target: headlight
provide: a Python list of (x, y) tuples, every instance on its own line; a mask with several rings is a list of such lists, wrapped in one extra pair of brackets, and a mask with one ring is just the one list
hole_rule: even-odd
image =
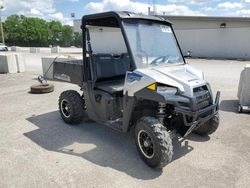
[(147, 85), (147, 89), (148, 89), (152, 91), (157, 91), (158, 93), (167, 94), (173, 94), (173, 95), (177, 93), (178, 90), (179, 89), (174, 87), (161, 84), (154, 83), (152, 84), (148, 86)]
[(157, 88), (157, 92), (162, 93), (173, 94), (173, 95), (177, 93), (178, 89), (174, 87), (166, 86), (158, 86)]

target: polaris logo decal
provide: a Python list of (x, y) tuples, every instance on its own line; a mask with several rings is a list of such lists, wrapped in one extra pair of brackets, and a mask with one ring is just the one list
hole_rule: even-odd
[(71, 80), (69, 76), (65, 74), (56, 74), (55, 73), (54, 78), (65, 81), (70, 82)]
[(134, 72), (128, 72), (127, 75), (127, 81), (128, 83), (132, 83), (136, 81), (140, 81), (143, 76)]

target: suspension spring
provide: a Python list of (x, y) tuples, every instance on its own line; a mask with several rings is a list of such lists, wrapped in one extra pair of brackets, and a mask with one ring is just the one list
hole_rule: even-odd
[(166, 104), (164, 103), (159, 103), (158, 106), (157, 117), (159, 121), (163, 124), (164, 124), (164, 122), (166, 114)]

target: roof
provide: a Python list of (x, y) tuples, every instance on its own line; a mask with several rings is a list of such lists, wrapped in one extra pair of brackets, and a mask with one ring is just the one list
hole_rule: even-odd
[(85, 20), (91, 19), (95, 19), (109, 17), (114, 17), (122, 19), (138, 19), (149, 20), (161, 22), (166, 22), (170, 23), (170, 22), (161, 16), (155, 16), (139, 14), (133, 12), (125, 11), (108, 11), (110, 12), (106, 12), (94, 14), (85, 15), (82, 19), (87, 19)]
[[(250, 17), (234, 17), (216, 16), (189, 16), (171, 15), (160, 15), (154, 16), (138, 14), (132, 12), (124, 11), (113, 11), (109, 12), (106, 12), (102, 13), (92, 14), (84, 16), (85, 17), (91, 17), (99, 15), (100, 17), (104, 15), (109, 15), (111, 14), (116, 15), (122, 19), (136, 18), (139, 19), (147, 19), (152, 20), (163, 21), (172, 22), (168, 20), (171, 20), (173, 19), (178, 20), (192, 20), (211, 21), (233, 21), (246, 22), (250, 22)], [(75, 21), (79, 20), (81, 19), (77, 19)]]
[(162, 17), (163, 17), (163, 18), (171, 20), (171, 19), (180, 20), (193, 20), (210, 21), (235, 21), (246, 22), (250, 22), (250, 17), (227, 17), (223, 16), (225, 17), (219, 16), (186, 16), (170, 15), (157, 15)]

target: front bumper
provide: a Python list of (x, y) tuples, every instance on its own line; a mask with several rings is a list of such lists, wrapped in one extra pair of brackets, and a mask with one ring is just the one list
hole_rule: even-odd
[(201, 109), (197, 111), (193, 111), (185, 109), (181, 107), (175, 107), (175, 111), (178, 113), (183, 115), (184, 125), (190, 127), (187, 131), (185, 135), (186, 136), (190, 133), (200, 124), (206, 122), (212, 118), (218, 113), (219, 107), (220, 92), (218, 91), (216, 95), (214, 104), (211, 105), (205, 108)]

